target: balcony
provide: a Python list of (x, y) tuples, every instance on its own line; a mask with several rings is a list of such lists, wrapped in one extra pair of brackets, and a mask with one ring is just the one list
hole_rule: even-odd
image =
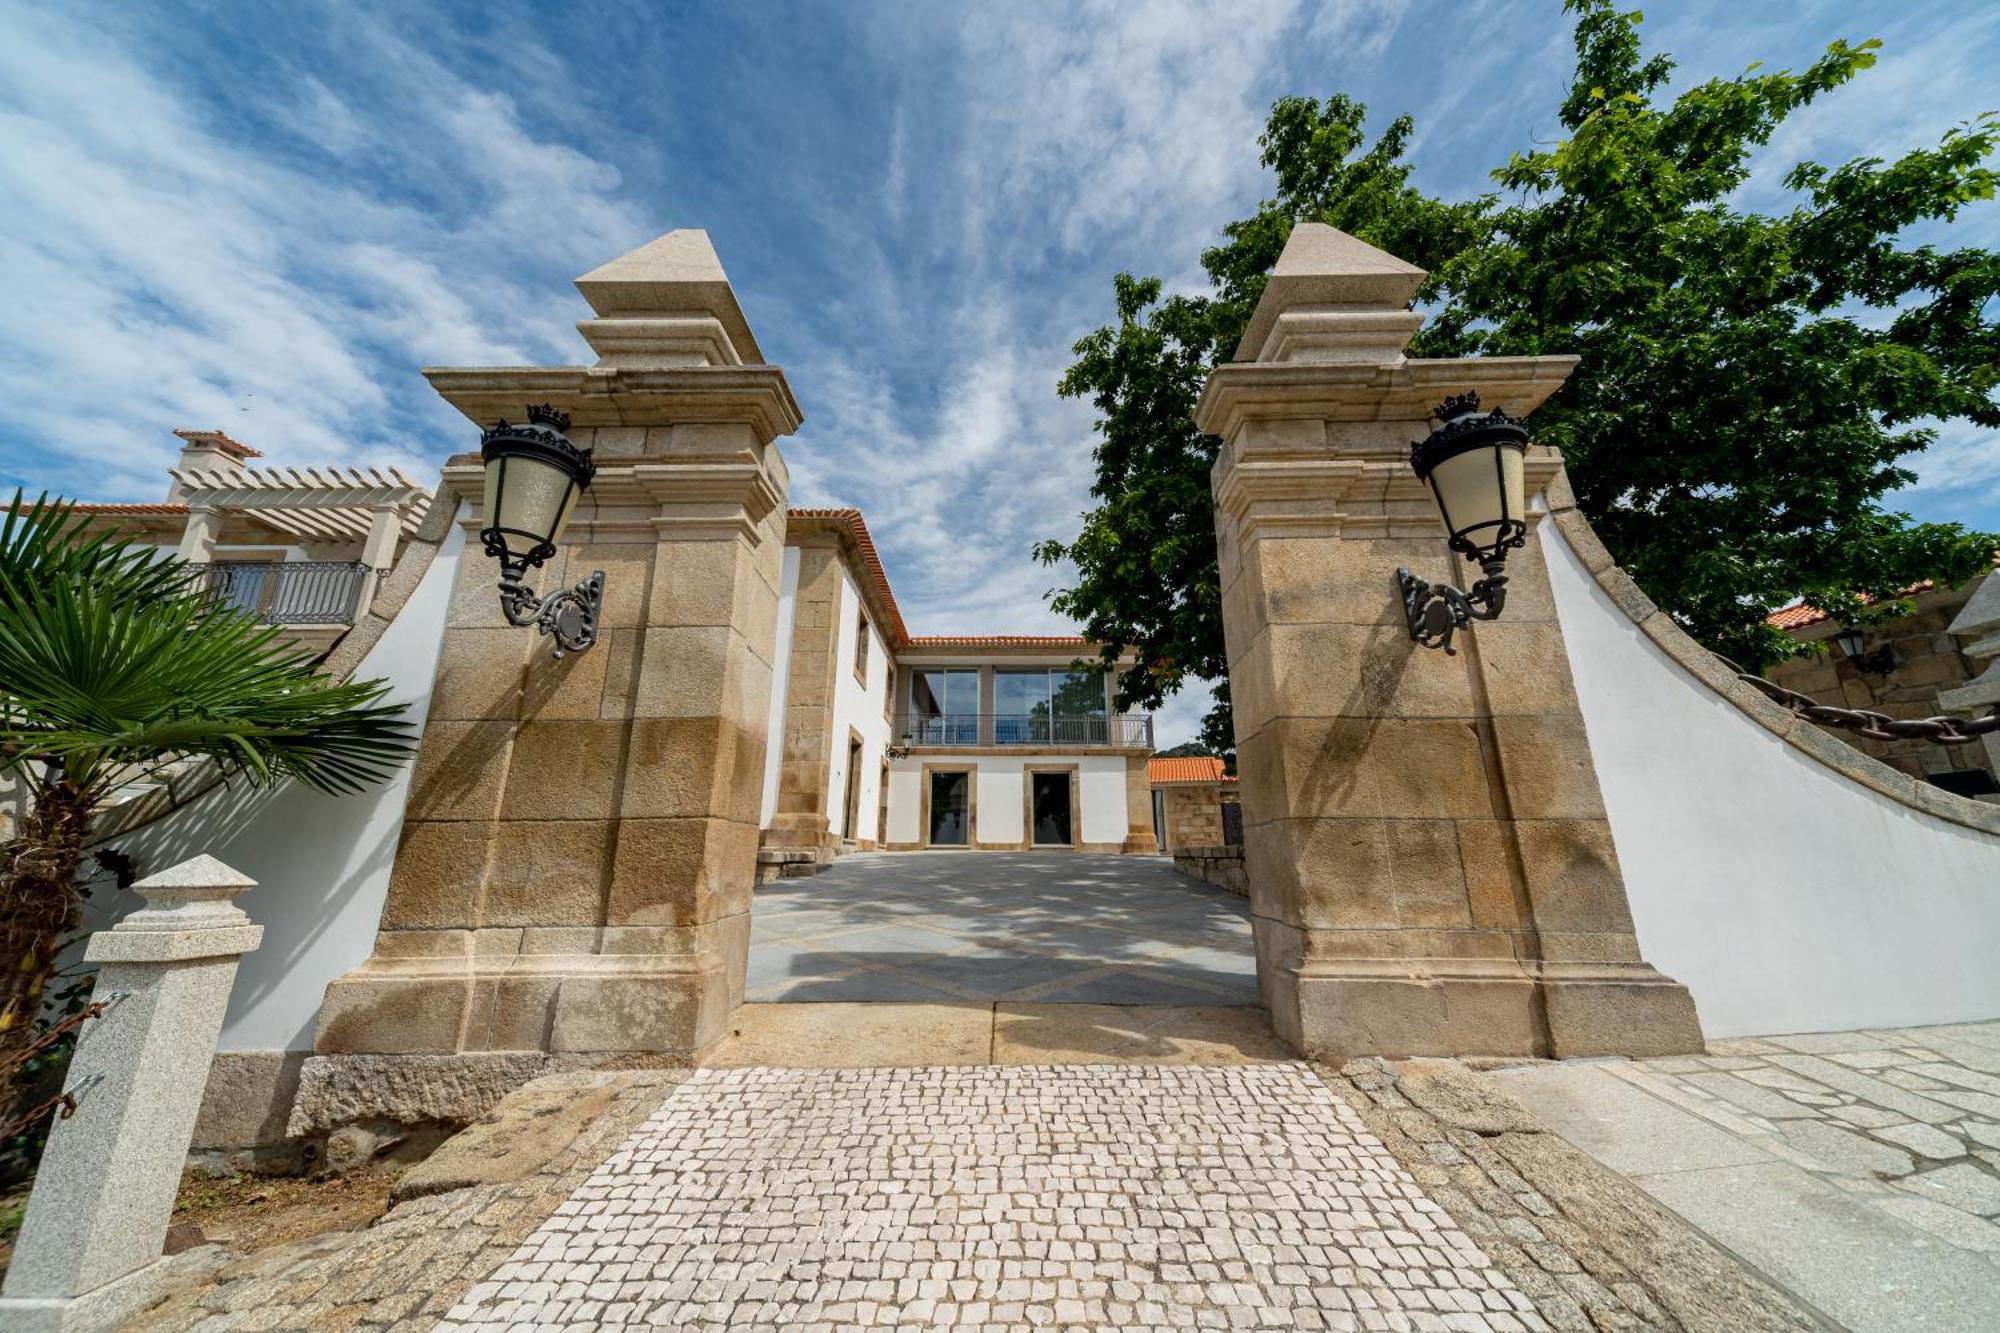
[(207, 585), (223, 602), (252, 613), (265, 623), (288, 626), (351, 625), (357, 600), (369, 569), (360, 561), (289, 561), (285, 562), (222, 562), (208, 566)]
[(1051, 716), (1044, 714), (953, 714), (904, 715), (896, 719), (892, 732), (895, 745), (932, 747), (1023, 746), (1153, 748), (1153, 728), (1151, 714), (1079, 716)]

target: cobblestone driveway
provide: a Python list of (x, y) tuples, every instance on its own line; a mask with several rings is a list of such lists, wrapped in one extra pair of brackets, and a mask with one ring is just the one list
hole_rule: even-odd
[(705, 1070), (694, 1075), (501, 1266), (449, 1312), (445, 1328), (776, 1327), (816, 1330), (895, 1324), (1000, 1328), (1051, 1326), (1492, 1330), (1547, 1329), (1525, 1298), (1304, 1064), (1221, 1067), (1097, 1066), (872, 1070)]
[(849, 855), (818, 876), (759, 885), (753, 905), (747, 996), (750, 1001), (1002, 1001), (1150, 1005), (1218, 1005), (1258, 1003), (1247, 900), (1180, 874), (1163, 858), (1061, 853), (910, 852)]

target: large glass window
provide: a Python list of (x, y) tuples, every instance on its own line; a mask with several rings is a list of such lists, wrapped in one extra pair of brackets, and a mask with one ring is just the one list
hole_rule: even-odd
[(912, 675), (908, 744), (978, 744), (979, 674), (976, 669), (931, 669), (918, 669)]
[(1103, 673), (1062, 668), (1005, 669), (995, 673), (995, 742), (1002, 744), (1103, 744), (1106, 740), (1106, 703)]

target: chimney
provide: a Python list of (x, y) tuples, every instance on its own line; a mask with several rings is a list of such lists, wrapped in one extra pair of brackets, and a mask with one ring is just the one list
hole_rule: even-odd
[[(245, 460), (263, 457), (259, 450), (235, 440), (220, 430), (207, 431), (186, 429), (177, 429), (173, 432), (183, 443), (176, 470), (214, 472), (236, 474), (243, 471)], [(177, 477), (172, 483), (167, 500), (171, 502), (181, 499), (182, 488)]]

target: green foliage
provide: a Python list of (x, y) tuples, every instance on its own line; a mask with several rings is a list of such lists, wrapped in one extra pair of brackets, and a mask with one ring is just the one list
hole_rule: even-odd
[[(282, 647), (276, 629), (206, 593), (197, 568), (91, 535), (69, 506), (14, 497), (0, 526), (0, 771), (18, 774), (29, 797), (17, 831), (0, 849), (0, 1058), (24, 1049), (41, 1023), (62, 948), (82, 926), (80, 869), (93, 815), (117, 786), (172, 759), (206, 755), (258, 786), (289, 778), (330, 794), (354, 791), (388, 777), (415, 747), (402, 705), (382, 704), (383, 682), (337, 682), (315, 672), (313, 655)], [(0, 1102), (0, 1123), (22, 1107), (39, 1073), (32, 1062), (15, 1070)], [(33, 1156), (31, 1135), (0, 1151), (0, 1170)], [(60, 1047), (35, 1058), (40, 1062), (65, 1058)]]
[(1205, 741), (1198, 738), (1156, 752), (1156, 757), (1164, 758), (1185, 757), (1217, 757), (1221, 753), (1212, 747)]
[(277, 629), (202, 593), (189, 565), (89, 537), (69, 507), (15, 497), (0, 528), (0, 679), (8, 683), (0, 704), (0, 771), (21, 770), (34, 790), (56, 773), (78, 800), (99, 800), (132, 769), (173, 757), (205, 755), (262, 785), (286, 777), (330, 793), (355, 791), (387, 777), (410, 752), (414, 737), (399, 705), (384, 705), (382, 682), (337, 682), (315, 673), (313, 655), (281, 646)]
[[(1577, 71), (1558, 112), (1568, 138), (1515, 156), (1492, 174), (1502, 193), (1448, 205), (1408, 185), (1406, 117), (1364, 149), (1364, 109), (1347, 98), (1282, 100), (1274, 106), (1262, 144), (1278, 193), (1203, 256), (1213, 294), (1160, 299), (1157, 281), (1117, 276), (1117, 322), (1082, 339), (1060, 392), (1093, 400), (1099, 419), (1097, 503), (1076, 543), (1038, 546), (1041, 559), (1074, 561), (1079, 580), (1052, 600), (1110, 646), (1136, 646), (1147, 668), (1126, 680), (1128, 703), (1154, 707), (1190, 674), (1220, 678), (1223, 662), (1207, 473), (1218, 443), (1193, 431), (1191, 412), (1209, 368), (1227, 358), (1293, 223), (1324, 221), (1429, 270), (1419, 302), (1436, 306), (1413, 356), (1578, 354), (1579, 371), (1533, 418), (1537, 440), (1563, 449), (1580, 502), (1619, 561), (1695, 637), (1740, 660), (1759, 664), (1796, 650), (1763, 619), (1796, 597), (1843, 619), (1859, 619), (1923, 578), (1957, 584), (1986, 568), (1997, 538), (1952, 524), (1915, 523), (1883, 502), (1914, 477), (1903, 462), (1933, 440), (1938, 420), (1999, 427), (2000, 330), (1984, 311), (2000, 290), (2000, 255), (1903, 243), (1905, 230), (1993, 197), (1999, 118), (1984, 115), (1897, 159), (1794, 166), (1781, 181), (1796, 199), (1784, 213), (1750, 213), (1735, 205), (1753, 156), (1789, 115), (1866, 71), (1879, 44), (1837, 42), (1802, 72), (1747, 70), (1662, 98), (1672, 59), (1642, 53), (1638, 17), (1601, 0), (1575, 0)], [(1225, 701), (1205, 734), (1226, 739)]]

